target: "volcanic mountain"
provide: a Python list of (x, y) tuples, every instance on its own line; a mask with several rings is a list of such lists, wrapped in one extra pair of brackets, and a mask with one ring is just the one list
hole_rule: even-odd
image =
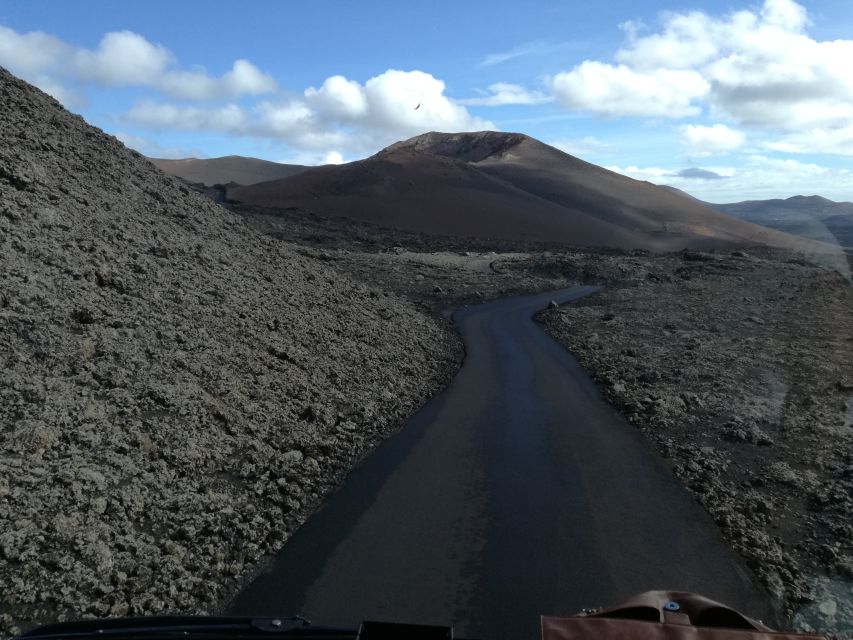
[(853, 202), (837, 202), (818, 196), (795, 196), (787, 199), (758, 200), (726, 204), (716, 204), (706, 203), (709, 207), (744, 220), (800, 236), (839, 245), (847, 249), (853, 249)]
[(409, 230), (446, 235), (557, 242), (577, 245), (670, 250), (692, 247), (767, 245), (801, 249), (802, 240), (719, 213), (697, 201), (644, 181), (637, 181), (573, 157), (526, 135), (514, 133), (479, 132), (450, 134), (429, 133), (392, 145), (369, 158), (347, 164), (312, 168), (294, 176), (248, 186), (231, 186), (226, 193), (230, 201), (277, 209), (296, 207), (325, 215), (338, 216)]
[(280, 179), (303, 172), (309, 168), (301, 165), (285, 164), (243, 156), (232, 155), (223, 157), (206, 159), (191, 158), (179, 159), (166, 159), (148, 158), (152, 163), (164, 172), (181, 178), (190, 182), (202, 183), (208, 186), (219, 184), (237, 183), (243, 185), (251, 185), (256, 183)]

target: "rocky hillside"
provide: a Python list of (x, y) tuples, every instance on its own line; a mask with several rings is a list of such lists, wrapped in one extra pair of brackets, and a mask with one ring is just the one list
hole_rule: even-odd
[(134, 152), (60, 107), (53, 99), (0, 69), (0, 583), (0, 634), (65, 617), (211, 611), (263, 555), (276, 550), (330, 487), (372, 443), (383, 437), (442, 384), (452, 366), (452, 344), (436, 323), (393, 296), (359, 285), (246, 226), (238, 218), (187, 189)]

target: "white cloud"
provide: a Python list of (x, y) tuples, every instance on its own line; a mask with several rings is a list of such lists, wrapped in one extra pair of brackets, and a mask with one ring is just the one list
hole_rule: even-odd
[(744, 144), (745, 138), (743, 133), (722, 124), (715, 124), (711, 126), (689, 125), (681, 127), (681, 140), (690, 156), (704, 156), (736, 150)]
[(232, 69), (219, 78), (214, 78), (199, 70), (191, 71), (173, 71), (162, 75), (156, 84), (157, 88), (166, 94), (179, 99), (202, 101), (210, 101), (225, 97), (234, 98), (244, 95), (259, 95), (273, 92), (278, 87), (271, 76), (262, 72), (247, 60), (239, 59), (233, 63)]
[(421, 71), (403, 71), (391, 69), (370, 79), (363, 85), (369, 108), (364, 123), (377, 132), (387, 128), (399, 135), (412, 135), (433, 130), (453, 132), (477, 129), (495, 129), (494, 125), (487, 121), (473, 116), (463, 107), (444, 95), (445, 83), (429, 74)]
[(153, 85), (159, 82), (168, 67), (173, 61), (173, 56), (165, 47), (148, 42), (144, 37), (129, 31), (108, 33), (103, 37), (97, 49), (93, 51), (82, 49), (75, 51), (72, 61), (72, 66), (79, 78), (107, 86)]
[(761, 16), (765, 23), (771, 25), (776, 26), (791, 32), (798, 32), (802, 30), (808, 22), (807, 13), (804, 7), (790, 0), (766, 0), (761, 12)]
[(212, 130), (235, 134), (244, 133), (248, 125), (248, 119), (244, 110), (237, 105), (231, 104), (219, 107), (200, 107), (158, 103), (149, 101), (143, 101), (132, 107), (127, 116), (127, 120), (134, 124), (157, 130), (165, 130), (169, 129), (190, 131), (197, 130)]
[(551, 80), (552, 88), (558, 101), (566, 107), (607, 116), (637, 116), (682, 117), (699, 115), (700, 109), (694, 102), (706, 95), (709, 89), (708, 83), (695, 71), (671, 69), (656, 69), (648, 71), (637, 71), (625, 65), (616, 66), (595, 61), (585, 61), (570, 71), (557, 74)]
[(616, 60), (637, 70), (652, 70), (660, 68), (675, 69), (690, 69), (706, 63), (719, 53), (719, 46), (711, 32), (714, 28), (714, 22), (712, 18), (700, 12), (695, 11), (685, 14), (666, 14), (662, 32), (638, 38), (637, 34), (642, 30), (642, 25), (632, 22), (623, 23), (620, 27), (628, 34), (628, 44), (616, 53)]
[(323, 164), (342, 164), (344, 161), (343, 155), (339, 152), (335, 151), (330, 151), (325, 156)]
[(322, 114), (332, 118), (344, 121), (357, 119), (364, 116), (369, 109), (364, 89), (358, 82), (347, 79), (339, 74), (326, 79), (319, 89), (313, 87), (306, 89), (304, 93), (307, 103)]
[(833, 133), (853, 124), (853, 77), (849, 61), (853, 59), (853, 40), (818, 41), (808, 35), (809, 18), (805, 8), (793, 0), (765, 0), (759, 10), (738, 11), (717, 18), (701, 11), (663, 13), (659, 30), (649, 33), (642, 24), (625, 23), (626, 43), (615, 55), (618, 66), (590, 59), (553, 77), (553, 88), (559, 101), (566, 107), (605, 116), (658, 116), (680, 118), (705, 112), (745, 127), (789, 132), (816, 131), (821, 138), (838, 139)]
[(825, 129), (816, 129), (793, 133), (787, 135), (778, 140), (765, 143), (764, 147), (770, 150), (792, 153), (799, 153), (847, 155), (853, 155), (853, 123), (849, 126), (831, 130)]
[(24, 34), (19, 34), (10, 28), (0, 25), (0, 64), (16, 75), (24, 77), (33, 77), (55, 67), (68, 58), (71, 52), (71, 48), (59, 39), (46, 33), (37, 31)]
[(457, 102), (464, 105), (496, 106), (520, 104), (524, 105), (537, 104), (549, 101), (549, 97), (538, 91), (530, 91), (519, 85), (501, 82), (492, 84), (488, 88), (488, 92), (482, 92), (484, 96), (459, 100)]
[[(402, 71), (393, 69), (369, 79), (364, 84), (339, 76), (330, 77), (318, 88), (306, 88), (302, 98), (260, 102), (251, 109), (232, 104), (219, 107), (201, 107), (144, 101), (137, 104), (125, 116), (126, 121), (134, 125), (157, 129), (200, 130), (277, 139), (303, 151), (341, 154), (369, 152), (403, 138), (434, 130), (450, 132), (496, 128), (491, 122), (472, 116), (466, 109), (446, 96), (444, 82), (423, 71)], [(315, 155), (311, 155), (318, 163), (322, 160)]]
[(278, 86), (270, 75), (264, 73), (247, 60), (238, 58), (233, 64), (231, 70), (224, 74), (222, 78), (222, 83), (227, 94), (232, 96), (245, 95), (260, 95), (274, 91)]
[(127, 86), (148, 87), (175, 98), (186, 100), (210, 100), (268, 93), (276, 89), (276, 81), (246, 60), (236, 60), (229, 71), (219, 77), (212, 76), (202, 69), (184, 70), (178, 68), (174, 55), (162, 45), (152, 43), (140, 35), (130, 31), (111, 32), (104, 35), (97, 48), (93, 50), (72, 46), (53, 36), (40, 32), (20, 33), (0, 25), (0, 64), (21, 77), (39, 86), (64, 103), (79, 102), (79, 91), (67, 88), (66, 83), (112, 87)]
[[(274, 136), (286, 137), (302, 131), (316, 128), (316, 116), (306, 103), (294, 100), (277, 103), (269, 102), (262, 102), (256, 107), (260, 117), (254, 125), (261, 131)], [(214, 130), (219, 127), (209, 126)]]

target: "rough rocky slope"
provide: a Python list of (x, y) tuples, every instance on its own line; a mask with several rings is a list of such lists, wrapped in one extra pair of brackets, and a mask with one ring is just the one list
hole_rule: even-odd
[(190, 191), (120, 143), (67, 112), (51, 98), (0, 70), (0, 584), (0, 634), (66, 616), (144, 614), (169, 611), (210, 611), (264, 555), (277, 549), (329, 488), (369, 446), (391, 430), (442, 383), (453, 365), (454, 345), (433, 321), (398, 299), (356, 283), (245, 225), (240, 219)]
[(853, 633), (853, 417), (853, 288), (838, 274), (783, 255), (738, 252), (733, 255), (690, 253), (662, 256), (617, 257), (612, 269), (613, 258), (566, 256), (540, 262), (540, 268), (607, 284), (605, 291), (576, 304), (543, 314), (546, 329), (569, 349), (602, 385), (605, 395), (671, 459), (675, 472), (715, 519), (735, 549), (741, 553), (800, 628)]

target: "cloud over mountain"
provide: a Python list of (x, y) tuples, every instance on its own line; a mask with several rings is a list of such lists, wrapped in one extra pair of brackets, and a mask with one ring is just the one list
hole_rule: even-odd
[(235, 104), (213, 107), (201, 107), (149, 101), (137, 104), (125, 115), (128, 123), (158, 129), (172, 129), (192, 131), (209, 131), (280, 139), (300, 149), (331, 153), (360, 152), (429, 130), (456, 132), (474, 129), (485, 130), (496, 129), (491, 122), (471, 115), (465, 107), (449, 99), (445, 94), (445, 83), (426, 72), (391, 69), (362, 83), (338, 75), (327, 78), (319, 88), (312, 87), (305, 90), (302, 96), (263, 101), (252, 107), (243, 107)]
[[(853, 58), (853, 40), (820, 41), (808, 35), (809, 18), (805, 7), (792, 0), (766, 0), (759, 10), (740, 10), (717, 18), (701, 11), (663, 13), (659, 29), (651, 31), (642, 24), (627, 21), (621, 25), (628, 39), (615, 54), (615, 63), (590, 59), (551, 77), (551, 86), (558, 101), (567, 108), (604, 116), (646, 116), (677, 119), (703, 114), (761, 130), (791, 132), (775, 148), (792, 152), (842, 152), (850, 138), (850, 124), (853, 120), (853, 79), (848, 62)], [(744, 141), (724, 125), (689, 129), (685, 134), (688, 143), (708, 152), (737, 148)]]

